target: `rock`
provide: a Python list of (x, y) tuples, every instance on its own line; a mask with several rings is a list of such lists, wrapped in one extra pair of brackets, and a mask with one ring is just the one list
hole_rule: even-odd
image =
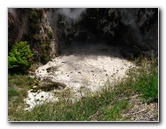
[(36, 92), (41, 88), (39, 86), (33, 86), (31, 92)]
[(56, 40), (56, 36), (51, 26), (50, 25), (47, 14), (45, 9), (38, 9), (34, 8), (30, 9), (16, 8), (17, 9), (9, 8), (8, 16), (9, 18), (8, 24), (9, 28), (9, 34), (8, 32), (9, 42), (9, 52), (11, 49), (13, 44), (14, 44), (19, 41), (26, 41), (30, 44), (31, 48), (31, 49), (34, 53), (34, 61), (37, 62), (45, 63), (49, 61), (49, 59), (54, 58), (55, 56), (58, 52), (58, 45)]
[(46, 79), (40, 82), (39, 83), (39, 88), (44, 91), (58, 90), (62, 90), (67, 86), (65, 84), (58, 82), (54, 82), (49, 79)]
[(46, 69), (46, 70), (48, 73), (53, 72), (54, 72), (59, 68), (57, 66), (53, 66)]
[(35, 107), (35, 106), (40, 105), (47, 102), (57, 102), (59, 101), (58, 97), (55, 96), (54, 93), (42, 91), (34, 92), (36, 93), (29, 91), (28, 92), (28, 97), (24, 99), (24, 103), (25, 102), (27, 106), (28, 107), (23, 110), (30, 111)]

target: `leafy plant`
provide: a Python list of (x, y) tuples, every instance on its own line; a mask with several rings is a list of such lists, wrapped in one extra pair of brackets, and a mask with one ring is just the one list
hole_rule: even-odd
[(8, 64), (9, 72), (15, 72), (20, 73), (25, 72), (30, 68), (33, 54), (31, 50), (30, 51), (30, 47), (26, 41), (22, 42), (24, 41), (19, 41), (21, 42), (18, 42), (14, 45), (13, 46), (11, 52), (9, 53), (8, 60)]

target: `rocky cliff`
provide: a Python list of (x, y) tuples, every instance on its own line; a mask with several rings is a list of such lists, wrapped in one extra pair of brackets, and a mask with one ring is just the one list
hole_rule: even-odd
[(45, 63), (52, 58), (54, 58), (60, 49), (65, 49), (66, 45), (72, 45), (73, 42), (77, 43), (78, 42), (87, 43), (94, 42), (103, 41), (111, 45), (116, 45), (123, 49), (121, 54), (125, 57), (136, 57), (140, 54), (146, 54), (153, 51), (157, 57), (158, 49), (158, 8), (129, 8), (125, 9), (121, 8), (89, 8), (85, 9), (73, 8), (69, 9), (65, 8), (54, 9), (50, 8), (46, 9), (35, 9), (9, 8), (8, 13), (8, 38), (9, 52), (13, 43), (20, 41), (26, 41), (29, 43), (34, 54), (34, 61), (37, 62)]
[(58, 46), (56, 36), (51, 26), (46, 13), (46, 9), (22, 9), (18, 8), (20, 9), (9, 9), (8, 16), (8, 38), (9, 52), (14, 43), (20, 41), (27, 41), (30, 45), (32, 52), (33, 50), (34, 56), (34, 61), (37, 62), (45, 63), (55, 56), (57, 52), (58, 48)]

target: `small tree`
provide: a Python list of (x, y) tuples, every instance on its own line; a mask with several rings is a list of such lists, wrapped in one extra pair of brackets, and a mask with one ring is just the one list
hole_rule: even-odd
[(9, 73), (10, 71), (12, 72), (23, 73), (25, 72), (30, 68), (33, 54), (31, 50), (30, 51), (30, 47), (26, 41), (25, 42), (21, 41), (17, 43), (13, 45), (13, 46), (10, 53), (9, 54), (8, 59), (8, 63)]

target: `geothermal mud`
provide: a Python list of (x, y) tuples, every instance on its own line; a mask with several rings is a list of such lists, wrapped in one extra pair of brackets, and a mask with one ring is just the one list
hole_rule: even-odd
[[(67, 48), (63, 49), (62, 54), (54, 59), (53, 59), (46, 64), (38, 68), (35, 73), (36, 73), (36, 77), (40, 79), (40, 80), (49, 79), (53, 81), (54, 82), (64, 83), (69, 90), (76, 94), (72, 98), (78, 100), (85, 94), (78, 92), (82, 89), (86, 91), (94, 93), (98, 91), (102, 88), (107, 85), (107, 86), (111, 86), (113, 87), (116, 82), (125, 77), (126, 73), (126, 72), (129, 68), (134, 67), (133, 63), (125, 59), (120, 55), (120, 51), (118, 48), (109, 46), (103, 43), (97, 44), (94, 43), (90, 44), (74, 44), (70, 46)], [(32, 108), (36, 105), (41, 103), (41, 104), (45, 101), (58, 101), (58, 99), (55, 92), (49, 91), (45, 92), (45, 96), (43, 91), (39, 91), (35, 93), (29, 91), (28, 94), (28, 98), (25, 99), (25, 101), (29, 106), (29, 108)], [(42, 97), (37, 97), (41, 95), (42, 93)], [(34, 101), (36, 101), (37, 100), (36, 104)]]

